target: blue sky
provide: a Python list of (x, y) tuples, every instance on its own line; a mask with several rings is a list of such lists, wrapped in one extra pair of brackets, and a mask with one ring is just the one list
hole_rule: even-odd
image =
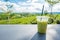
[[(5, 5), (13, 5), (13, 7), (9, 10), (13, 10), (13, 12), (41, 12), (43, 4), (45, 6), (44, 9), (45, 10), (49, 11), (49, 13), (51, 9), (50, 8), (48, 3), (46, 2), (44, 1), (46, 0), (8, 0), (8, 2), (4, 1), (5, 0), (0, 0), (0, 10), (7, 11), (9, 11), (7, 9), (9, 8)], [(60, 3), (59, 3), (53, 6), (53, 12), (59, 12), (60, 10)], [(58, 7), (58, 5), (59, 5), (59, 6)]]
[[(21, 2), (25, 2), (29, 0), (7, 0), (10, 2), (14, 3)], [(6, 0), (2, 0), (0, 1), (4, 1)]]
[[(14, 3), (23, 2), (30, 1), (28, 0), (8, 0), (8, 1)], [(46, 0), (40, 0), (37, 2), (42, 3), (46, 2), (44, 1)], [(0, 1), (4, 1), (6, 0), (2, 0)], [(31, 0), (31, 1), (32, 1), (33, 0)]]
[(15, 2), (13, 3), (18, 2), (26, 2), (28, 0), (8, 0), (11, 2)]

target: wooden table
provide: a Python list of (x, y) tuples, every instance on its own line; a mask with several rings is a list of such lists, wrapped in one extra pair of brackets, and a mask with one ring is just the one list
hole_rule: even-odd
[(56, 24), (58, 25), (54, 24), (49, 25), (47, 26), (47, 30), (46, 34), (39, 34), (37, 31), (37, 25), (0, 25), (0, 40), (60, 40), (60, 25)]

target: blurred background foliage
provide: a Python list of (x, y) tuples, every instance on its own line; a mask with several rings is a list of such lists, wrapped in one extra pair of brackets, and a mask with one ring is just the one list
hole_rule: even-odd
[[(10, 13), (10, 15), (6, 14), (7, 13), (0, 13), (0, 24), (37, 24), (36, 16), (41, 16), (41, 13)], [(46, 16), (50, 17), (48, 21), (48, 24), (60, 24), (60, 14), (54, 13), (56, 14), (51, 15), (51, 14), (45, 11), (43, 15), (44, 16)], [(8, 17), (9, 15), (9, 20), (8, 21)]]

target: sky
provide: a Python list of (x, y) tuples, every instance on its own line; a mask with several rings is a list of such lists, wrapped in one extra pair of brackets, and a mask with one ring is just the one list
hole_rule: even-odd
[[(7, 0), (9, 1), (0, 0), (0, 11), (4, 11), (5, 12), (11, 10), (13, 11), (11, 12), (41, 12), (42, 10), (43, 4), (44, 6), (44, 11), (46, 11), (50, 12), (51, 10), (50, 5), (49, 7), (49, 3), (48, 3), (44, 0)], [(53, 8), (53, 12), (60, 12), (60, 3), (58, 3), (54, 5)], [(11, 8), (9, 8), (5, 5), (11, 5), (9, 6), (13, 5), (13, 7)]]

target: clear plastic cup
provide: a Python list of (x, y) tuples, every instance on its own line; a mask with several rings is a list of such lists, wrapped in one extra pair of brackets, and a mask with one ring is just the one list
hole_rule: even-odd
[(47, 26), (48, 22), (48, 17), (46, 16), (37, 16), (37, 20), (38, 32), (41, 33), (46, 33)]

